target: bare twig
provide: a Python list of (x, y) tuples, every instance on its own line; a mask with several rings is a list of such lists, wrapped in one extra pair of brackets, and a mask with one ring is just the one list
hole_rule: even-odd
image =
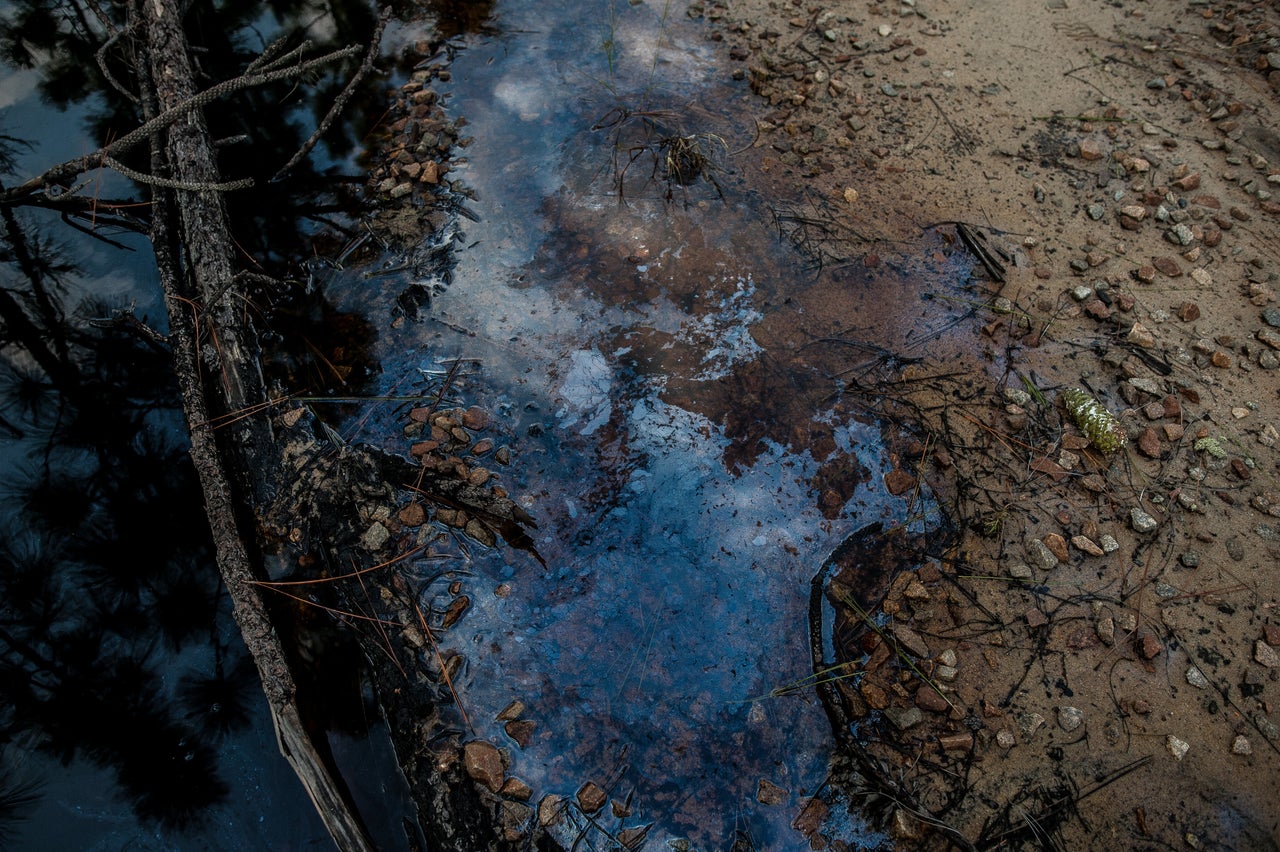
[(359, 68), (331, 105), (330, 109), (311, 135), (285, 165), (281, 167), (271, 179), (273, 183), (280, 180), (300, 162), (303, 158), (307, 156), (341, 113), (361, 82), (371, 69), (379, 53), (382, 35), (391, 14), (391, 7), (383, 7), (364, 58)]

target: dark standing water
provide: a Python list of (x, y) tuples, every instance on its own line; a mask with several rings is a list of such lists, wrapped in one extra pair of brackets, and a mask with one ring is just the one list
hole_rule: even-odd
[[(770, 696), (811, 673), (808, 613), (810, 579), (833, 546), (866, 522), (932, 524), (927, 495), (888, 496), (880, 482), (891, 461), (876, 426), (838, 408), (840, 380), (804, 363), (815, 337), (864, 325), (904, 343), (922, 331), (910, 302), (871, 291), (886, 284), (848, 273), (821, 279), (780, 243), (767, 208), (732, 172), (733, 152), (752, 143), (743, 85), (730, 88), (703, 29), (684, 20), (683, 4), (646, 3), (498, 2), (483, 34), (463, 36), (444, 88), (450, 113), (465, 117), (470, 141), (451, 175), (475, 193), (475, 222), (462, 222), (457, 265), (419, 321), (388, 331), (379, 345), (385, 393), (466, 359), (467, 398), (495, 412), (518, 455), (503, 483), (537, 521), (536, 544), (548, 568), (517, 552), (471, 552), (471, 608), (445, 639), (467, 662), (455, 686), (477, 734), (508, 747), (514, 774), (542, 795), (569, 797), (591, 780), (636, 812), (619, 827), (655, 822), (644, 848), (727, 848), (741, 830), (761, 849), (808, 848), (792, 824), (803, 801), (823, 784), (834, 740), (813, 690)], [(724, 168), (710, 180), (666, 183), (655, 138), (694, 138)], [(330, 283), (327, 295), (346, 311), (361, 308), (385, 327), (390, 297), (371, 305), (368, 279), (353, 272)], [(400, 422), (367, 411), (349, 423), (348, 435), (397, 448)], [(537, 728), (526, 748), (506, 736), (497, 715), (516, 700)], [(852, 823), (836, 833), (868, 842), (871, 836)], [(560, 827), (565, 843), (574, 843), (578, 822)], [(955, 275), (941, 259), (933, 275)]]

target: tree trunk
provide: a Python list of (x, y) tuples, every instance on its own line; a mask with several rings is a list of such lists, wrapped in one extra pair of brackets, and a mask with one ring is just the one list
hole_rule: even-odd
[[(298, 774), (336, 844), (343, 850), (373, 850), (373, 846), (330, 759), (327, 743), (312, 739), (304, 724), (288, 659), (259, 592), (250, 543), (256, 541), (252, 521), (241, 509), (263, 498), (269, 476), (253, 474), (276, 469), (270, 422), (262, 408), (265, 397), (255, 337), (234, 289), (233, 246), (221, 193), (213, 189), (198, 191), (157, 187), (153, 192), (153, 242), (168, 313), (175, 372), (182, 391), (184, 413), (192, 440), (192, 453), (213, 534), (218, 566), (233, 603), (234, 615), (261, 676), (281, 750)], [(176, 0), (141, 0), (131, 11), (145, 38), (137, 64), (140, 77), (149, 78), (150, 98), (144, 98), (152, 114), (180, 105), (197, 92)], [(153, 173), (185, 184), (211, 186), (220, 180), (208, 131), (199, 109), (191, 111), (152, 139)], [(228, 425), (214, 430), (224, 415), (241, 415), (226, 418)]]

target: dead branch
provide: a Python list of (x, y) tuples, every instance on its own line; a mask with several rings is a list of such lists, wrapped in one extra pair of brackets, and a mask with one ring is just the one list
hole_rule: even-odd
[(391, 14), (391, 7), (383, 7), (362, 64), (335, 100), (322, 120), (311, 135), (285, 165), (281, 167), (271, 179), (273, 183), (280, 180), (303, 159), (307, 156), (341, 113), (361, 82), (371, 69), (378, 55), (383, 32)]
[(236, 92), (303, 76), (326, 65), (355, 55), (361, 49), (357, 46), (349, 46), (313, 59), (299, 62), (289, 67), (245, 74), (215, 85), (163, 110), (117, 140), (85, 156), (61, 163), (15, 187), (0, 194), (0, 204), (7, 205), (21, 203), (33, 195), (64, 184), (76, 176), (103, 166), (114, 168), (106, 162), (123, 154), (193, 112), (216, 100)]

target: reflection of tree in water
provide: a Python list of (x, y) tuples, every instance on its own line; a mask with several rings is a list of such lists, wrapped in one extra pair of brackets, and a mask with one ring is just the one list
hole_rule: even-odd
[[(12, 434), (5, 451), (24, 460), (9, 466), (3, 484), (3, 541), (0, 562), (0, 736), (32, 744), (65, 762), (79, 756), (112, 768), (139, 815), (182, 826), (225, 794), (211, 737), (246, 722), (253, 681), (244, 677), (243, 661), (223, 645), (231, 626), (221, 601), (193, 472), (182, 448), (170, 439), (176, 392), (167, 370), (167, 353), (121, 328), (98, 329), (76, 321), (56, 322), (66, 308), (54, 302), (53, 323), (35, 306), (37, 288), (50, 295), (63, 291), (75, 271), (46, 250), (46, 275), (34, 282), (11, 260), (28, 231), (18, 226), (2, 243), (10, 260), (0, 271), (5, 295), (23, 308), (27, 324), (4, 322), (0, 404)], [(198, 648), (208, 667), (184, 676), (176, 696), (163, 677), (164, 652)], [(31, 352), (42, 345), (59, 366), (47, 372)]]
[[(259, 683), (240, 645), (213, 564), (208, 530), (186, 448), (173, 439), (181, 424), (168, 344), (132, 315), (74, 296), (78, 272), (48, 236), (12, 207), (0, 206), (0, 449), (9, 459), (0, 490), (0, 741), (37, 747), (65, 762), (81, 757), (113, 769), (138, 815), (182, 827), (226, 795), (214, 747), (221, 736), (246, 724)], [(357, 180), (305, 159), (279, 182), (271, 182), (327, 109), (352, 68), (335, 66), (325, 79), (247, 90), (205, 108), (220, 133), (246, 139), (222, 149), (227, 176), (255, 178), (255, 189), (226, 196), (240, 249), (262, 264), (240, 264), (248, 271), (286, 279), (318, 223), (341, 230), (340, 216), (358, 213)], [(91, 132), (100, 143), (141, 124), (139, 109), (103, 73), (95, 56), (104, 42), (103, 67), (126, 89), (134, 88), (123, 4), (25, 0), (10, 5), (0, 29), (0, 60), (41, 71), (41, 92), (61, 106), (92, 98)], [(319, 51), (368, 39), (377, 19), (367, 3), (197, 3), (187, 23), (206, 84), (240, 74), (266, 44), (255, 26), (305, 28)], [(334, 313), (316, 297), (297, 305), (305, 331), (283, 328), (298, 350), (283, 357), (289, 378), (355, 395), (368, 387), (367, 326), (332, 332)], [(322, 140), (332, 160), (351, 154), (362, 137), (359, 102), (378, 103), (385, 82), (370, 74), (347, 117), (336, 122)], [(97, 222), (146, 230), (145, 205), (112, 215), (104, 201)], [(0, 831), (35, 800), (0, 788)], [(0, 172), (11, 176), (17, 141), (0, 136)], [(286, 292), (263, 289), (249, 308), (290, 300)], [(184, 662), (203, 662), (180, 677), (166, 669), (180, 651)]]

